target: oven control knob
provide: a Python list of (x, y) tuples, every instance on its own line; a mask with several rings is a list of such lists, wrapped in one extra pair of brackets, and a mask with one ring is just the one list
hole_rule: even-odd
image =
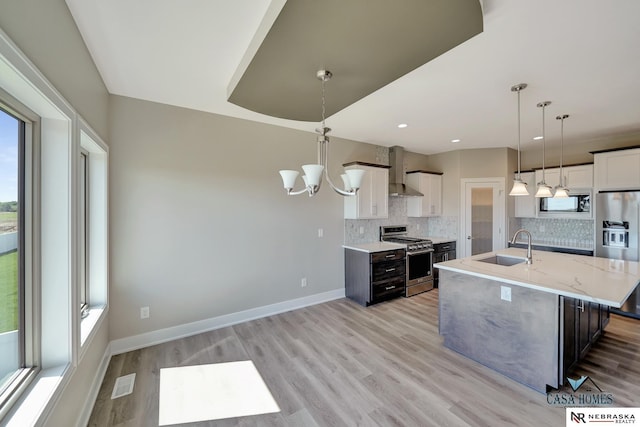
[(408, 248), (410, 251), (414, 250), (416, 249), (416, 245), (409, 245)]

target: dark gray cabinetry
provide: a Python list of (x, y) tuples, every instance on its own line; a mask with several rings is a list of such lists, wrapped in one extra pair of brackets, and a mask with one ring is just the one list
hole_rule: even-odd
[(563, 310), (562, 353), (563, 371), (561, 381), (570, 373), (579, 361), (586, 356), (591, 347), (603, 333), (604, 328), (609, 320), (609, 310), (608, 306), (567, 297), (561, 297), (561, 302)]
[(362, 305), (367, 306), (404, 295), (406, 280), (406, 251), (403, 249), (371, 253), (349, 249), (345, 249), (345, 292), (346, 296)]
[[(434, 253), (434, 264), (440, 262), (456, 259), (456, 241), (440, 243), (433, 243)], [(439, 283), (439, 269), (434, 268), (433, 274), (434, 278), (434, 287), (437, 288)]]

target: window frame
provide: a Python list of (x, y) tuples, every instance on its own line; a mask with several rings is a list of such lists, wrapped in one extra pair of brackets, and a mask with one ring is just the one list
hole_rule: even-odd
[(19, 286), (18, 297), (19, 312), (18, 319), (19, 366), (0, 393), (0, 421), (40, 371), (40, 360), (37, 323), (39, 318), (36, 303), (39, 294), (33, 272), (36, 245), (32, 241), (35, 226), (33, 222), (36, 196), (38, 192), (38, 186), (33, 174), (37, 174), (35, 164), (35, 155), (39, 141), (38, 135), (39, 117), (33, 112), (9, 94), (0, 88), (0, 110), (18, 120), (20, 124), (18, 131), (18, 279)]
[(78, 173), (78, 208), (79, 213), (78, 224), (79, 228), (78, 261), (79, 269), (78, 280), (78, 284), (80, 304), (80, 315), (81, 319), (85, 319), (90, 313), (91, 300), (90, 283), (90, 199), (90, 166), (89, 151), (80, 146), (79, 152)]

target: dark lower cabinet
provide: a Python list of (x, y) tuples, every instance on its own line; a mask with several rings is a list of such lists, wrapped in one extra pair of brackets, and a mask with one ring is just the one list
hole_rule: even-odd
[(575, 367), (580, 360), (584, 358), (592, 346), (602, 334), (605, 327), (609, 320), (609, 307), (599, 304), (573, 298), (561, 297), (561, 301), (563, 310), (563, 329), (561, 337), (563, 341), (561, 348), (563, 352), (562, 359), (561, 382), (566, 381), (566, 377)]
[(345, 249), (345, 292), (346, 296), (362, 305), (366, 306), (398, 297), (404, 294), (406, 282), (406, 253), (404, 249), (371, 253), (349, 249)]

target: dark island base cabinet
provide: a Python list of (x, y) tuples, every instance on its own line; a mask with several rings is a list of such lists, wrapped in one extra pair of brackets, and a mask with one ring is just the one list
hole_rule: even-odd
[[(456, 244), (455, 240), (450, 242), (440, 243), (433, 243), (434, 252), (433, 256), (434, 258), (433, 263), (443, 262), (456, 259)], [(433, 271), (434, 283), (434, 288), (438, 288), (439, 282), (439, 269), (434, 267)]]
[(563, 329), (562, 333), (563, 343), (561, 347), (563, 352), (562, 357), (562, 362), (563, 371), (561, 375), (561, 382), (565, 382), (567, 376), (586, 355), (592, 346), (600, 337), (609, 321), (610, 315), (608, 306), (567, 297), (561, 297), (562, 316), (563, 320), (562, 325)]
[(348, 249), (345, 249), (345, 293), (347, 297), (364, 306), (368, 306), (377, 303), (402, 296), (405, 292), (406, 276), (406, 253), (405, 249), (370, 253)]

